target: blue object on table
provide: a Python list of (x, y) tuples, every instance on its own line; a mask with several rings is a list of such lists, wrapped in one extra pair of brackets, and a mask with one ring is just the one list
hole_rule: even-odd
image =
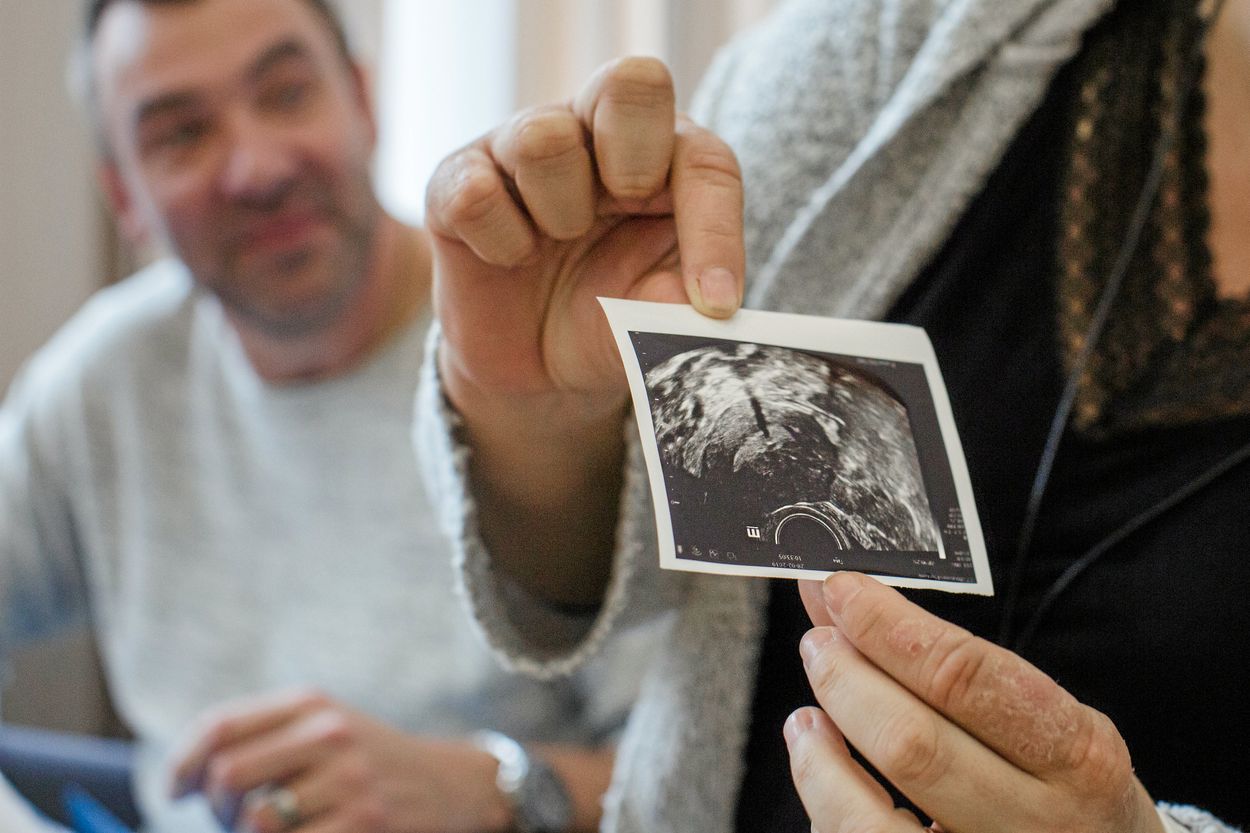
[(65, 812), (62, 789), (72, 784), (86, 790), (126, 824), (132, 827), (140, 827), (140, 817), (131, 788), (134, 749), (131, 742), (0, 724), (0, 771), (26, 800), (49, 818), (62, 825), (71, 823)]
[(84, 789), (71, 783), (64, 788), (62, 797), (65, 809), (74, 830), (78, 833), (135, 833)]

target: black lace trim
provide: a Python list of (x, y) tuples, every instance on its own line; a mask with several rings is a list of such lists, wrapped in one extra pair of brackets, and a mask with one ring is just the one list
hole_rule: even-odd
[(1203, 27), (1207, 5), (1188, 0), (1156, 0), (1150, 3), (1125, 2), (1091, 33), (1076, 70), (1081, 80), (1070, 109), (1067, 162), (1061, 194), (1057, 284), (1060, 345), (1067, 368), (1073, 365), (1126, 230), (1129, 212), (1144, 181), (1157, 138), (1165, 127), (1177, 129), (1179, 137), (1165, 161), (1163, 181), (1149, 223), (1102, 338), (1081, 381), (1073, 419), (1074, 429), (1092, 437), (1250, 414), (1250, 302), (1218, 299), (1211, 273), (1203, 95), (1195, 90), (1183, 110), (1181, 102), (1188, 57)]

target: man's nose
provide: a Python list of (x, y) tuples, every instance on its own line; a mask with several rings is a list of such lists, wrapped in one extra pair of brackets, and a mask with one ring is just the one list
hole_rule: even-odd
[(296, 155), (288, 142), (283, 139), (282, 131), (251, 114), (235, 116), (230, 123), (226, 155), (220, 173), (221, 192), (230, 198), (259, 203), (270, 201), (284, 193), (295, 176), (298, 164)]

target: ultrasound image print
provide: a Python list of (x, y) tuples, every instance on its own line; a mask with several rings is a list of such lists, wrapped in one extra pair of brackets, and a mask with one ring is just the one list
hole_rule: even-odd
[[(936, 552), (939, 533), (927, 498), (907, 408), (879, 380), (837, 361), (786, 348), (722, 341), (672, 355), (645, 373), (658, 449), (664, 467), (676, 535), (685, 541), (724, 540), (712, 528), (730, 523), (765, 549), (756, 551), (740, 539), (733, 560), (760, 561), (781, 566), (833, 569), (845, 562), (820, 556), (835, 551)], [(698, 547), (685, 557), (706, 556)]]
[(992, 595), (993, 586), (967, 468), (933, 347), (922, 329), (905, 325), (743, 309), (726, 321), (706, 318), (689, 306), (600, 298), (624, 363), (652, 496), (660, 568), (736, 576), (816, 578), (833, 571), (857, 570), (898, 586)]

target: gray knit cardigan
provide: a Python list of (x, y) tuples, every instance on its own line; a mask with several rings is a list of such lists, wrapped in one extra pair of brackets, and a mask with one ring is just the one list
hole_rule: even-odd
[[(694, 112), (733, 146), (743, 167), (747, 204), (748, 307), (860, 318), (882, 317), (944, 240), (1017, 131), (1041, 100), (1053, 75), (1079, 49), (1081, 34), (1109, 8), (1112, 0), (792, 0), (721, 54), (701, 88)], [(418, 395), (415, 435), (432, 495), (441, 500), (440, 518), (456, 544), (462, 588), (474, 620), (506, 664), (543, 678), (568, 672), (594, 653), (608, 633), (638, 618), (664, 612), (672, 634), (656, 658), (620, 748), (602, 829), (616, 833), (730, 833), (733, 828), (766, 602), (764, 581), (658, 571), (653, 514), (635, 430), (626, 425), (630, 451), (613, 574), (602, 609), (592, 622), (571, 621), (541, 607), (498, 579), (477, 533), (474, 504), (464, 481), (468, 451), (455, 437), (456, 418), (440, 395), (434, 363), (428, 360)], [(1175, 810), (1193, 830), (1229, 830), (1191, 807)]]

